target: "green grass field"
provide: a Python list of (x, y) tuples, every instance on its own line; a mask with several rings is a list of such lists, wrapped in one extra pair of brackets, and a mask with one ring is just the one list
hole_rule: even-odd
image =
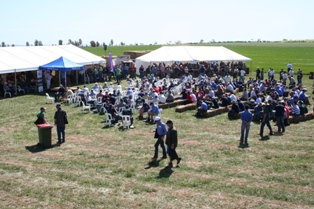
[[(303, 43), (223, 43), (207, 44), (210, 46), (223, 46), (229, 49), (248, 57), (252, 59), (252, 63), (247, 62), (247, 67), (251, 68), (254, 72), (258, 66), (265, 69), (266, 71), (270, 68), (274, 68), (277, 73), (282, 69), (286, 70), (286, 67), (289, 62), (292, 62), (295, 73), (299, 67), (305, 75), (310, 73), (308, 72), (314, 72), (314, 61), (313, 57), (314, 53), (314, 43), (308, 42)], [(110, 50), (114, 55), (122, 55), (124, 51), (139, 51), (154, 50), (162, 46), (158, 45), (152, 45), (148, 46), (118, 46), (108, 47), (107, 56)], [(102, 47), (94, 48), (83, 48), (90, 52), (100, 56), (105, 55), (105, 52)]]
[[(182, 113), (175, 113), (175, 108), (162, 110), (162, 121), (172, 119), (179, 132), (179, 144), (177, 152), (183, 159), (179, 168), (166, 170), (167, 160), (150, 161), (153, 154), (155, 140), (153, 136), (154, 125), (148, 125), (141, 121), (135, 120), (135, 129), (123, 130), (119, 127), (106, 128), (103, 122), (104, 116), (90, 113), (82, 115), (81, 108), (72, 105), (62, 107), (68, 112), (69, 124), (66, 130), (66, 143), (46, 150), (37, 147), (38, 139), (37, 127), (33, 123), (41, 106), (47, 107), (47, 120), (52, 124), (56, 104), (45, 104), (45, 94), (36, 94), (1, 99), (0, 126), (1, 133), (0, 148), (0, 208), (94, 208), (176, 208), (180, 209), (187, 208), (257, 208), (261, 209), (270, 208), (314, 208), (314, 151), (313, 131), (314, 120), (293, 124), (286, 128), (284, 135), (275, 135), (264, 141), (259, 140), (259, 124), (252, 124), (249, 139), (250, 148), (239, 150), (240, 120), (227, 120), (227, 113), (206, 119), (198, 119), (194, 117), (195, 111), (189, 111)], [(312, 71), (313, 65), (311, 58), (314, 46), (312, 43), (288, 44), (264, 43), (230, 44), (220, 44), (253, 59), (253, 70), (257, 66), (267, 68), (271, 66), (277, 71), (291, 61), (295, 70), (300, 66), (303, 71)], [(161, 46), (108, 47), (115, 55), (122, 54), (124, 50), (145, 50), (154, 49)], [(314, 81), (305, 76), (303, 82), (309, 90)], [(92, 52), (101, 56), (104, 51), (100, 48), (86, 48)], [(57, 142), (55, 126), (52, 130), (53, 145)], [(264, 134), (268, 133), (267, 126)]]
[[(82, 114), (81, 109), (73, 106), (62, 106), (68, 112), (69, 124), (66, 130), (66, 143), (44, 151), (36, 146), (38, 139), (37, 128), (33, 123), (41, 106), (47, 107), (48, 122), (53, 123), (53, 115), (55, 111), (55, 104), (45, 104), (45, 95), (37, 94), (0, 99), (1, 110), (0, 115), (1, 130), (0, 151), (0, 208), (131, 208), (288, 208), (314, 208), (314, 200), (313, 130), (314, 120), (290, 125), (284, 134), (271, 136), (269, 140), (260, 141), (258, 136), (259, 124), (252, 124), (249, 140), (250, 149), (238, 149), (240, 129), (239, 120), (228, 120), (226, 114), (204, 119), (194, 118), (195, 110), (182, 113), (175, 113), (175, 108), (162, 110), (162, 120), (172, 119), (179, 132), (179, 145), (177, 152), (183, 159), (179, 168), (174, 168), (170, 171), (165, 169), (167, 160), (152, 162), (154, 140), (152, 131), (156, 125), (147, 125), (141, 121), (135, 120), (135, 129), (123, 130), (119, 127), (104, 128), (104, 117), (97, 114)], [(57, 142), (55, 127), (52, 131), (53, 145)], [(305, 86), (311, 87), (312, 80), (304, 79)], [(265, 126), (265, 134), (269, 133)]]

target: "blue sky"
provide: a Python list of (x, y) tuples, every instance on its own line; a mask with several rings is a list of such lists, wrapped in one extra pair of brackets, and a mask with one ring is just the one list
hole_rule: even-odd
[(0, 26), (1, 24), (0, 41), (7, 44), (24, 45), (27, 41), (32, 45), (36, 39), (42, 41), (44, 45), (58, 44), (60, 39), (66, 44), (69, 39), (76, 40), (82, 39), (84, 45), (89, 44), (91, 40), (108, 43), (112, 38), (115, 44), (122, 42), (129, 44), (141, 43), (148, 44), (163, 44), (180, 41), (184, 43), (191, 42), (198, 42), (202, 39), (205, 43), (212, 40), (219, 41), (246, 41), (259, 39), (273, 41), (286, 39), (290, 40), (314, 39), (314, 29), (313, 25), (314, 15), (314, 0), (308, 0), (284, 0), (219, 0), (160, 0), (156, 1), (144, 0), (68, 0), (1, 0)]

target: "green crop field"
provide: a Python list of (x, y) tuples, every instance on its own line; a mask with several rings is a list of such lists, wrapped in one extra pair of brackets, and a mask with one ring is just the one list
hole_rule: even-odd
[[(276, 73), (283, 69), (285, 70), (289, 61), (293, 64), (293, 68), (296, 72), (299, 67), (302, 70), (304, 74), (309, 74), (309, 72), (314, 72), (314, 43), (308, 42), (303, 43), (223, 43), (207, 44), (210, 46), (223, 46), (229, 49), (248, 57), (252, 59), (252, 63), (247, 63), (247, 66), (255, 71), (257, 67), (264, 68), (266, 71), (270, 68), (274, 68)], [(122, 55), (124, 51), (139, 51), (154, 50), (162, 46), (158, 45), (151, 45), (147, 46), (109, 46), (107, 50), (107, 55), (111, 51), (115, 55)], [(91, 47), (83, 48), (90, 52), (100, 56), (105, 55), (105, 52), (102, 47), (91, 48)]]

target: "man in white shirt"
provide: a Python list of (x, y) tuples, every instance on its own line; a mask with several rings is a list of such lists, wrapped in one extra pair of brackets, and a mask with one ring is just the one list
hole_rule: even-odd
[(84, 86), (83, 91), (84, 94), (87, 94), (89, 91), (88, 87)]
[(228, 83), (227, 87), (226, 88), (227, 92), (229, 92), (233, 93), (234, 90), (232, 85), (230, 84), (232, 83)]
[(47, 89), (50, 89), (52, 76), (50, 71), (47, 71), (47, 73), (45, 75)]
[(228, 74), (224, 77), (225, 83), (229, 83), (231, 80), (231, 78), (229, 74)]
[(193, 103), (197, 103), (197, 99), (195, 93), (193, 92), (192, 91), (191, 95), (193, 102)]
[(250, 93), (250, 98), (253, 98), (255, 101), (256, 97), (256, 93), (254, 89), (254, 87)]
[(241, 69), (240, 74), (240, 80), (244, 81), (245, 72), (244, 69)]
[(163, 93), (164, 92), (160, 92), (159, 98), (159, 102), (163, 104), (166, 103), (166, 98)]
[(229, 97), (231, 100), (232, 101), (237, 102), (237, 100), (236, 96), (232, 93)]
[(209, 89), (209, 97), (211, 98), (215, 98), (215, 93), (210, 87)]

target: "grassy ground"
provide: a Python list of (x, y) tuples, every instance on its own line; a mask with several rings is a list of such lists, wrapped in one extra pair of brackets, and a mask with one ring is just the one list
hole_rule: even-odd
[[(213, 46), (223, 46), (229, 49), (248, 57), (252, 59), (252, 63), (247, 62), (247, 67), (254, 71), (255, 71), (257, 67), (264, 68), (266, 72), (269, 68), (273, 68), (277, 73), (282, 69), (286, 69), (288, 63), (292, 62), (295, 73), (299, 67), (302, 70), (304, 74), (309, 74), (309, 72), (314, 72), (314, 63), (313, 59), (314, 49), (314, 43), (215, 43), (206, 45)], [(124, 51), (137, 51), (154, 50), (162, 46), (158, 45), (152, 45), (148, 46), (118, 46), (108, 47), (107, 54), (111, 51), (115, 55), (122, 55)], [(83, 48), (92, 53), (96, 54), (100, 56), (106, 54), (102, 47), (94, 48)]]
[[(154, 141), (153, 136), (154, 125), (147, 125), (141, 121), (135, 120), (136, 128), (124, 131), (119, 127), (104, 128), (103, 117), (92, 113), (82, 114), (80, 109), (73, 106), (62, 106), (68, 112), (69, 124), (66, 130), (67, 135), (65, 144), (44, 150), (37, 147), (38, 137), (37, 128), (33, 123), (41, 106), (46, 106), (48, 121), (52, 124), (55, 105), (45, 103), (45, 95), (27, 95), (0, 100), (1, 109), (0, 116), (1, 129), (0, 152), (0, 208), (294, 208), (314, 208), (314, 200), (313, 130), (314, 120), (288, 126), (284, 135), (272, 135), (269, 140), (260, 141), (258, 136), (259, 124), (252, 124), (249, 140), (250, 148), (238, 149), (240, 124), (239, 120), (230, 121), (225, 114), (206, 119), (198, 119), (194, 117), (195, 111), (176, 113), (174, 108), (162, 110), (162, 120), (172, 119), (179, 132), (179, 142), (178, 153), (183, 159), (179, 168), (165, 169), (167, 160), (152, 161)], [(52, 131), (53, 145), (57, 142), (55, 127)], [(310, 87), (313, 81), (305, 79), (306, 86)]]

